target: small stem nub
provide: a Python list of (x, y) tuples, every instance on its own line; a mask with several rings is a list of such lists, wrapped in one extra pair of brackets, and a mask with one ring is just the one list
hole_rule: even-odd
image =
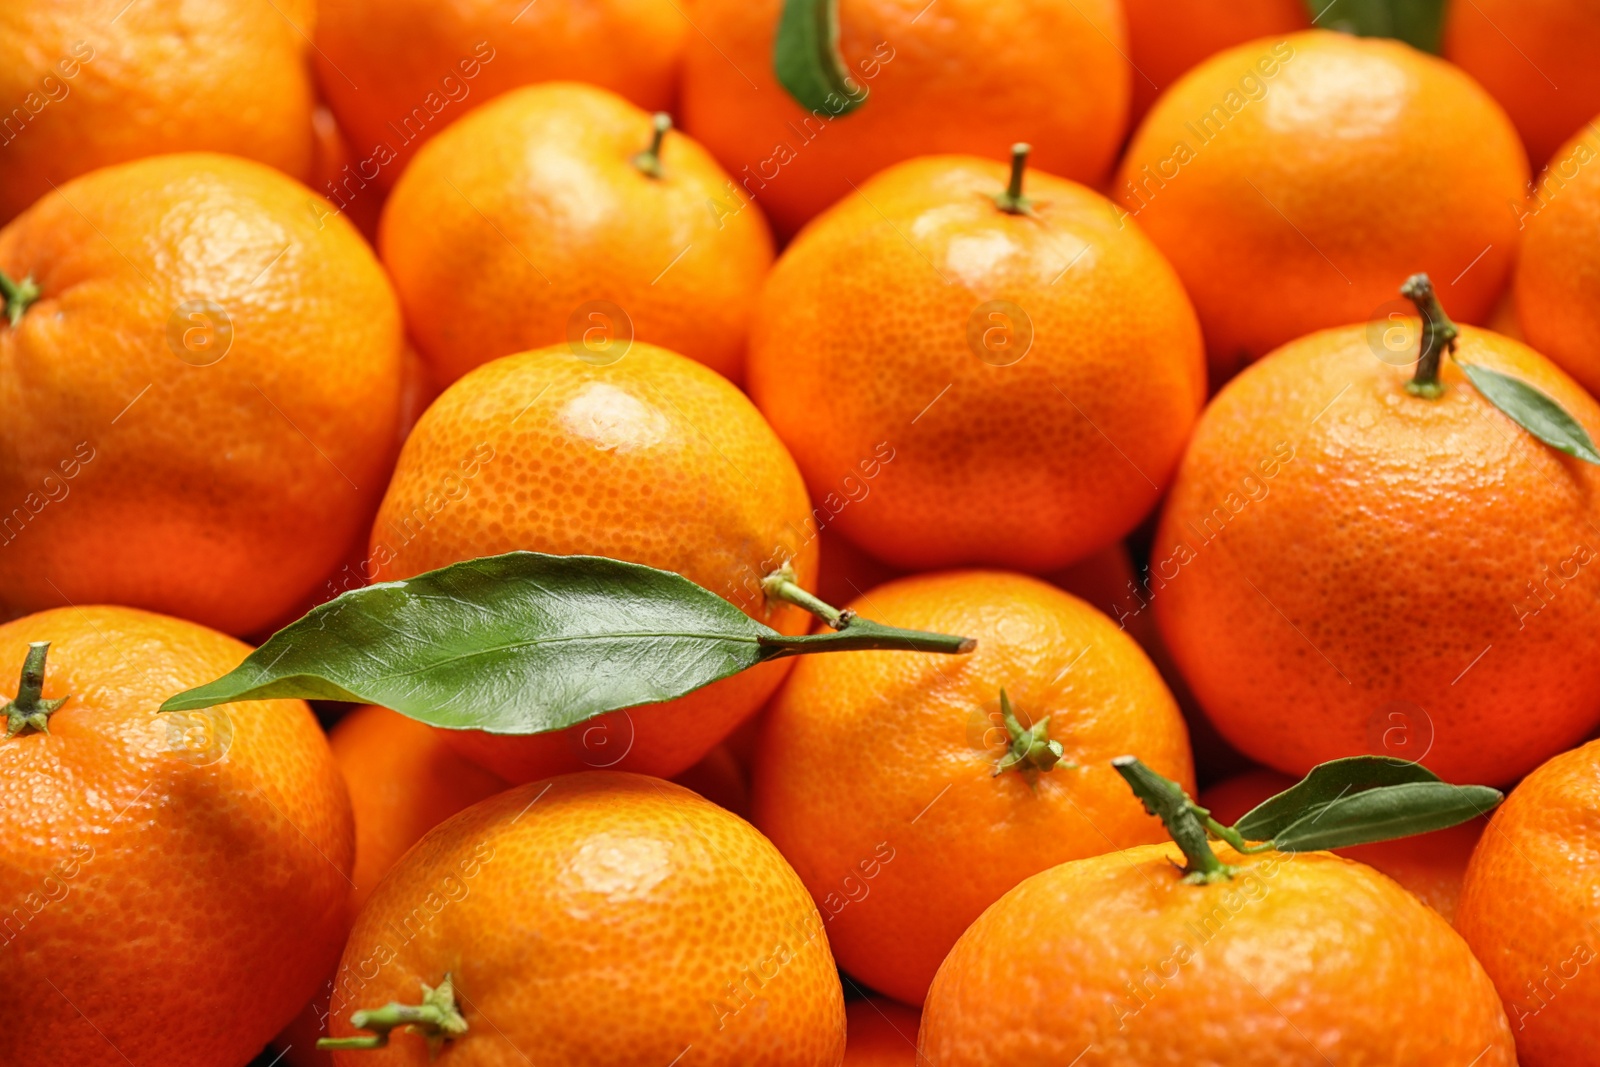
[(1033, 214), (1032, 203), (1022, 194), (1023, 180), (1031, 147), (1028, 143), (1019, 142), (1012, 146), (1011, 173), (1007, 189), (993, 198), (1001, 210), (1011, 214)]
[(1422, 319), (1420, 354), (1413, 379), (1407, 384), (1408, 391), (1416, 395), (1433, 399), (1443, 394), (1444, 386), (1440, 379), (1441, 358), (1447, 353), (1454, 353), (1460, 330), (1444, 312), (1428, 275), (1419, 272), (1409, 277), (1400, 288), (1400, 292), (1415, 305)]
[(1112, 764), (1143, 804), (1147, 812), (1160, 818), (1187, 859), (1184, 881), (1198, 885), (1230, 879), (1237, 869), (1223, 863), (1212, 850), (1208, 840), (1207, 823), (1209, 812), (1195, 804), (1178, 784), (1156, 773), (1130, 754), (1112, 760)]
[(351, 1017), (351, 1024), (358, 1029), (372, 1031), (368, 1035), (345, 1038), (321, 1038), (316, 1047), (320, 1050), (341, 1050), (352, 1051), (378, 1049), (387, 1046), (391, 1031), (398, 1028), (410, 1030), (423, 1036), (427, 1040), (431, 1054), (436, 1055), (445, 1041), (458, 1037), (467, 1032), (468, 1024), (456, 1006), (451, 975), (447, 973), (437, 988), (422, 984), (423, 996), (420, 1006), (391, 1002), (378, 1009), (356, 1011)]
[(0, 270), (0, 297), (3, 297), (4, 312), (10, 326), (16, 328), (27, 308), (40, 297), (42, 291), (30, 274), (19, 282), (15, 282)]
[(19, 678), (17, 695), (0, 710), (6, 717), (5, 741), (30, 729), (42, 733), (48, 733), (48, 719), (69, 697), (43, 699), (42, 693), (49, 642), (31, 642)]
[(672, 126), (671, 116), (666, 112), (657, 112), (653, 117), (653, 135), (649, 147), (633, 156), (631, 161), (640, 171), (650, 177), (658, 179), (662, 177), (661, 151), (665, 135)]
[(1060, 742), (1048, 738), (1049, 715), (1043, 716), (1026, 728), (1022, 727), (1013, 710), (1006, 691), (1003, 687), (1000, 691), (1000, 710), (1009, 741), (1005, 754), (996, 763), (991, 776), (997, 777), (1009, 770), (1049, 772), (1063, 759), (1064, 751)]

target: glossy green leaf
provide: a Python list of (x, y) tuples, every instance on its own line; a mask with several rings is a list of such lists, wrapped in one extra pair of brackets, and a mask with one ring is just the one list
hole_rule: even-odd
[(1600, 464), (1600, 454), (1586, 430), (1552, 398), (1529, 384), (1484, 366), (1466, 363), (1457, 359), (1458, 364), (1471, 382), (1490, 403), (1539, 440), (1560, 451), (1591, 463)]
[(1437, 781), (1414, 781), (1401, 784), (1382, 786), (1350, 794), (1319, 808), (1273, 836), (1273, 846), (1281, 851), (1304, 851), (1341, 848), (1424, 833), (1453, 826), (1486, 813), (1501, 801), (1503, 794), (1486, 786), (1459, 786)]
[(867, 97), (866, 87), (850, 77), (839, 49), (839, 32), (836, 0), (785, 0), (774, 46), (774, 72), (780, 84), (801, 106), (827, 117), (837, 117), (848, 113), (861, 105)]
[(1419, 764), (1390, 757), (1372, 756), (1357, 756), (1332, 760), (1317, 766), (1301, 781), (1288, 789), (1264, 801), (1241, 818), (1233, 828), (1248, 841), (1273, 840), (1283, 831), (1340, 799), (1374, 788), (1409, 783), (1439, 782), (1438, 777)]
[(960, 637), (901, 630), (851, 617), (839, 631), (788, 637), (750, 618), (732, 604), (675, 573), (601, 557), (515, 552), (458, 563), (413, 578), (349, 591), (281, 630), (226, 676), (166, 700), (162, 711), (189, 710), (242, 699), (316, 698), (377, 703), (434, 726), (523, 735), (561, 729), (609, 711), (673, 699), (763, 661), (806, 652), (880, 648), (943, 652), (969, 651), (973, 643)]
[(1371, 37), (1388, 37), (1402, 40), (1421, 50), (1434, 53), (1439, 51), (1446, 0), (1306, 0), (1307, 10), (1317, 27)]

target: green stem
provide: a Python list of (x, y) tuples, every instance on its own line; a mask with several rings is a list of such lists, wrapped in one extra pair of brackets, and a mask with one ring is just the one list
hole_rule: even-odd
[(665, 112), (657, 112), (653, 118), (653, 135), (649, 147), (633, 156), (631, 161), (640, 171), (650, 177), (658, 179), (662, 177), (661, 151), (665, 134), (672, 126), (671, 116)]
[(776, 635), (759, 639), (763, 647), (772, 650), (767, 659), (814, 652), (870, 650), (905, 650), (953, 654), (969, 654), (977, 645), (971, 638), (886, 626), (860, 617), (852, 611), (836, 609), (797, 584), (792, 566), (787, 562), (762, 580), (762, 588), (767, 598), (795, 605), (815, 615), (835, 632), (793, 636)]
[(1061, 760), (1064, 754), (1062, 744), (1048, 738), (1049, 715), (1044, 716), (1024, 729), (1014, 714), (1007, 692), (1003, 687), (1000, 691), (1000, 706), (1003, 722), (1009, 737), (1007, 751), (996, 764), (991, 776), (997, 777), (1009, 770), (1050, 772)]
[(447, 973), (438, 988), (423, 984), (422, 1005), (411, 1005), (391, 1002), (378, 1009), (357, 1011), (350, 1017), (353, 1027), (373, 1032), (365, 1036), (319, 1039), (316, 1047), (320, 1050), (368, 1050), (386, 1047), (392, 1030), (402, 1027), (424, 1036), (435, 1055), (445, 1041), (458, 1037), (467, 1032), (468, 1024), (456, 1006), (451, 975)]
[(1210, 883), (1230, 879), (1236, 869), (1223, 863), (1211, 849), (1208, 838), (1205, 809), (1198, 808), (1178, 784), (1154, 772), (1134, 756), (1122, 756), (1113, 760), (1112, 765), (1126, 781), (1149, 813), (1160, 818), (1186, 858), (1185, 881), (1192, 883)]
[(6, 717), (5, 741), (29, 729), (48, 734), (48, 719), (69, 697), (43, 699), (42, 693), (49, 642), (31, 642), (19, 678), (17, 695), (0, 710)]
[(1443, 355), (1455, 352), (1459, 330), (1444, 312), (1428, 274), (1418, 273), (1409, 277), (1400, 288), (1400, 292), (1415, 305), (1422, 319), (1420, 354), (1413, 379), (1406, 386), (1413, 395), (1436, 398), (1444, 393), (1444, 386), (1440, 379), (1440, 366)]
[(1030, 200), (1023, 196), (1022, 189), (1024, 176), (1031, 147), (1028, 143), (1019, 142), (1012, 146), (1011, 173), (1007, 189), (993, 198), (1001, 210), (1011, 214), (1033, 214), (1033, 209)]
[(15, 282), (0, 270), (0, 294), (4, 300), (4, 312), (11, 327), (16, 328), (27, 308), (40, 297), (42, 291), (30, 274), (19, 282)]
[(1211, 816), (1210, 810), (1196, 805), (1192, 805), (1197, 816), (1201, 818), (1209, 836), (1222, 840), (1243, 854), (1253, 854), (1271, 850), (1275, 847), (1271, 841), (1249, 844), (1235, 828), (1222, 826)]

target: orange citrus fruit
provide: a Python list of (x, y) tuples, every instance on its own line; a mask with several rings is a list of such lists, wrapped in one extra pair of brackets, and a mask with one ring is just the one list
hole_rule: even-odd
[(1600, 806), (1600, 741), (1555, 756), (1524, 779), (1494, 814), (1468, 866), (1455, 922), (1498, 989), (1516, 1038), (1521, 1067), (1565, 1067), (1593, 1063), (1599, 1048), (1589, 1023), (1600, 1009), (1600, 995), (1593, 977), (1596, 954), (1594, 935), (1600, 908), (1595, 872), (1600, 845), (1596, 814)]
[(29, 989), (28, 1006), (0, 1029), (0, 1061), (11, 1067), (125, 1067), (129, 1063), (198, 1067), (245, 1063), (296, 1012), (335, 963), (346, 927), (352, 845), (351, 809), (326, 739), (304, 701), (280, 700), (223, 705), (197, 712), (157, 713), (163, 699), (229, 671), (247, 655), (247, 645), (196, 624), (123, 607), (84, 606), (43, 612), (0, 625), (0, 677), (17, 678), (30, 642), (50, 642), (41, 688), (44, 705), (62, 701), (42, 724), (0, 741), (0, 796), (8, 823), (0, 852), (0, 900), (6, 901), (0, 969), (8, 989)]
[[(423, 985), (437, 987), (450, 975), (466, 1029), (447, 1043), (444, 1059), (466, 1064), (538, 1063), (550, 1067), (626, 1067), (677, 1062), (680, 1067), (835, 1067), (846, 1042), (841, 987), (815, 907), (781, 854), (746, 823), (680, 786), (636, 775), (592, 771), (527, 785), (482, 802), (435, 828), (393, 868), (363, 909), (348, 943), (336, 988), (335, 1032), (351, 1035), (350, 1009), (417, 1002)], [(337, 1064), (428, 1064), (431, 1056), (423, 1037), (401, 1033), (381, 1052), (339, 1052)]]
[(601, 359), (621, 354), (635, 337), (693, 357), (732, 379), (742, 376), (749, 319), (773, 255), (770, 234), (760, 212), (726, 190), (728, 179), (708, 153), (685, 135), (668, 131), (654, 157), (638, 158), (652, 146), (652, 117), (622, 98), (595, 86), (558, 83), (518, 89), (480, 108), (425, 147), (398, 183), (384, 210), (380, 242), (383, 261), (393, 277), (413, 336), (443, 385), (493, 358), (560, 342)]
[(1557, 148), (1600, 111), (1600, 72), (1588, 58), (1600, 44), (1600, 8), (1588, 0), (1472, 0), (1447, 5), (1442, 44), (1442, 54), (1477, 80), (1502, 104), (1515, 124), (1536, 167), (1560, 158)]
[(312, 155), (312, 85), (305, 57), (309, 12), (299, 3), (282, 5), (256, 0), (201, 0), (197, 2), (109, 4), (87, 0), (53, 0), (44, 4), (14, 3), (0, 7), (0, 100), (7, 111), (0, 117), (0, 225), (55, 187), (100, 167), (164, 153), (205, 150), (253, 158), (302, 179), (308, 176)]
[[(1328, 759), (1364, 753), (1418, 760), (1449, 781), (1506, 783), (1582, 737), (1600, 721), (1600, 602), (1583, 591), (1599, 548), (1600, 470), (1541, 444), (1489, 403), (1452, 362), (1443, 366), (1444, 395), (1432, 399), (1407, 392), (1412, 367), (1393, 365), (1416, 357), (1416, 319), (1321, 331), (1279, 349), (1229, 383), (1202, 416), (1170, 495), (1152, 549), (1150, 600), (1169, 649), (1208, 715), (1229, 741), (1257, 761), (1295, 776)], [(1600, 434), (1600, 406), (1549, 361), (1519, 342), (1464, 325), (1456, 358), (1523, 381), (1554, 399), (1594, 436)]]
[(1394, 301), (1394, 291), (1412, 271), (1426, 271), (1442, 285), (1441, 297), (1458, 321), (1479, 322), (1488, 315), (1511, 269), (1528, 163), (1515, 131), (1497, 103), (1458, 68), (1396, 41), (1310, 31), (1238, 45), (1196, 66), (1154, 105), (1130, 145), (1113, 188), (1127, 210), (1176, 268), (1199, 314), (1216, 380), (1285, 343), (1320, 328), (1368, 320)]
[[(1449, 921), (1454, 917), (1465, 871), (1487, 820), (1479, 818), (1452, 827), (1402, 839), (1390, 840), (1338, 849), (1336, 854), (1363, 863), (1389, 876)], [(1295, 778), (1260, 768), (1220, 782), (1199, 793), (1198, 804), (1210, 810), (1213, 818), (1225, 825), (1232, 825), (1261, 802), (1295, 785)]]
[(920, 1018), (918, 1011), (884, 998), (874, 997), (846, 1002), (847, 1038), (842, 1067), (926, 1067), (918, 1058), (916, 1045)]
[(1132, 74), (1133, 114), (1136, 121), (1144, 115), (1158, 96), (1172, 85), (1178, 77), (1203, 60), (1227, 48), (1263, 37), (1280, 36), (1309, 28), (1309, 13), (1302, 0), (1124, 0), (1128, 27), (1128, 50)]
[[(940, 962), (969, 923), (1017, 882), (1056, 863), (1164, 837), (1160, 823), (1146, 815), (1108, 761), (1131, 748), (1187, 788), (1194, 778), (1183, 720), (1158, 674), (1138, 646), (1091, 606), (1033, 577), (992, 572), (959, 572), (902, 579), (868, 592), (852, 608), (884, 624), (974, 637), (977, 650), (961, 658), (888, 651), (805, 657), (769, 709), (752, 779), (754, 821), (787, 856), (821, 907), (839, 964), (870, 987), (908, 1003), (920, 1003)], [(1011, 737), (1003, 719), (1001, 691), (1024, 730), (1046, 719), (1047, 740), (1059, 742), (1059, 760), (1030, 760), (1001, 771)]]
[(393, 460), (400, 411), (402, 330), (394, 295), (375, 257), (356, 232), (338, 217), (319, 220), (306, 188), (261, 164), (219, 155), (185, 153), (107, 167), (66, 183), (0, 231), (0, 271), (17, 284), (31, 277), (38, 293), (11, 325), (0, 317), (0, 399), (10, 414), (0, 429), (0, 598), (14, 610), (103, 600), (159, 610), (234, 633), (251, 633), (302, 600), (335, 565), (371, 512)]
[(869, 94), (857, 110), (841, 114), (843, 102), (812, 110), (799, 105), (777, 82), (772, 64), (781, 0), (697, 0), (685, 62), (682, 103), (685, 125), (722, 162), (744, 193), (752, 195), (780, 232), (788, 235), (878, 171), (912, 157), (940, 153), (992, 154), (1015, 140), (1034, 140), (1042, 169), (1088, 183), (1102, 181), (1125, 134), (1129, 93), (1125, 27), (1120, 5), (1109, 0), (1077, 0), (1068, 6), (1045, 0), (941, 0), (936, 6), (887, 0), (843, 0), (838, 6), (839, 53), (850, 77)]
[(355, 708), (330, 732), (331, 747), (347, 785), (354, 815), (356, 851), (352, 879), (352, 913), (359, 910), (384, 875), (403, 854), (431, 828), (462, 809), (508, 788), (503, 780), (459, 755), (444, 739), (444, 732), (386, 708), (368, 705)]
[(934, 157), (903, 163), (879, 174), (808, 227), (781, 256), (763, 292), (751, 339), (750, 393), (795, 456), (817, 501), (831, 513), (836, 530), (891, 565), (915, 569), (977, 563), (1040, 571), (1062, 567), (1120, 538), (1149, 512), (1174, 467), (1204, 396), (1205, 371), (1197, 322), (1175, 274), (1138, 228), (1120, 225), (1111, 202), (1082, 186), (1031, 171), (1022, 184), (1022, 202), (1005, 206), (1009, 182), (1003, 164), (964, 157)]
[(1535, 187), (1523, 218), (1522, 241), (1514, 279), (1515, 319), (1530, 344), (1578, 380), (1592, 395), (1600, 390), (1600, 359), (1590, 342), (1600, 324), (1600, 258), (1595, 245), (1600, 236), (1600, 124), (1590, 124), (1561, 149)]
[[(561, 345), (490, 362), (453, 384), (425, 413), (407, 442), (373, 529), (369, 556), (375, 580), (402, 579), (458, 561), (517, 550), (608, 556), (676, 572), (740, 606), (753, 617), (785, 633), (805, 633), (811, 617), (799, 608), (766, 601), (759, 580), (789, 559), (803, 587), (815, 578), (816, 553), (805, 488), (790, 456), (750, 402), (726, 379), (682, 356), (639, 341), (618, 362), (596, 366)], [(772, 694), (792, 661), (767, 663), (666, 703), (613, 712), (560, 732), (524, 737), (453, 731), (449, 739), (511, 782), (524, 782), (569, 770), (610, 767), (671, 777), (693, 765)]]
[(1145, 1067), (1197, 1063), (1324, 1067), (1329, 1063), (1421, 1067), (1452, 1063), (1482, 1067), (1512, 1067), (1517, 1062), (1507, 1021), (1484, 970), (1449, 924), (1386, 877), (1367, 867), (1327, 853), (1241, 855), (1219, 847), (1218, 858), (1241, 869), (1231, 880), (1201, 886), (1184, 882), (1180, 850), (1169, 842), (1065, 863), (1024, 881), (975, 922), (944, 961), (924, 1008), (919, 1046), (927, 1061), (940, 1067), (1005, 1064), (1021, 1067)]
[(421, 145), (481, 104), (512, 89), (537, 82), (570, 79), (596, 83), (650, 109), (671, 104), (690, 23), (674, 0), (591, 0), (580, 6), (524, 0), (470, 0), (442, 5), (419, 0), (318, 0), (315, 58), (320, 87), (348, 137), (357, 158), (328, 192), (342, 201), (375, 198), (392, 185)]
[[(433, 826), (477, 802), (509, 788), (503, 780), (458, 754), (443, 738), (443, 732), (386, 708), (368, 705), (354, 708), (330, 731), (330, 745), (347, 787), (354, 817), (355, 847), (348, 915), (351, 922), (386, 872)], [(315, 1050), (316, 1039), (328, 1036), (332, 975), (326, 985), (273, 1044), (293, 1067), (321, 1067), (332, 1062), (329, 1054)]]

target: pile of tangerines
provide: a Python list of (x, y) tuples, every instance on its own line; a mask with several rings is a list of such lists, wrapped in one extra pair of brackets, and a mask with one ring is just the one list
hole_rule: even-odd
[(1590, 0), (121, 0), (0, 0), (0, 767), (0, 1065), (7, 1067), (356, 1067), (363, 1064), (590, 1067), (1600, 1066), (1600, 727), (1600, 7)]

